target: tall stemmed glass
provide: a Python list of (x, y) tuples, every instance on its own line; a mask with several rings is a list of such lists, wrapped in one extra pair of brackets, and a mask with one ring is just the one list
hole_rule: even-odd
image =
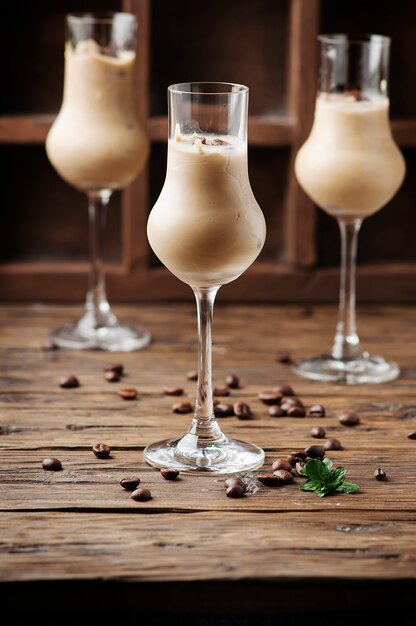
[(148, 153), (148, 141), (137, 115), (134, 99), (134, 72), (137, 22), (135, 16), (127, 13), (106, 13), (102, 14), (75, 14), (66, 16), (65, 74), (63, 102), (60, 111), (48, 134), (46, 148), (49, 159), (59, 174), (70, 184), (88, 195), (91, 267), (84, 315), (80, 320), (55, 331), (52, 336), (56, 343), (62, 347), (80, 349), (96, 348), (112, 351), (129, 351), (144, 347), (150, 340), (150, 333), (120, 323), (112, 312), (106, 296), (102, 249), (106, 207), (114, 190), (123, 188), (132, 182), (145, 165)]
[(320, 83), (316, 105), (314, 123), (309, 137), (298, 153), (295, 165), (296, 176), (301, 186), (317, 205), (336, 218), (340, 226), (342, 251), (339, 317), (332, 349), (330, 354), (296, 363), (295, 371), (306, 378), (322, 381), (344, 380), (348, 383), (381, 383), (395, 379), (400, 374), (398, 365), (363, 350), (356, 329), (355, 304), (355, 281), (357, 238), (363, 219), (381, 209), (394, 195), (402, 183), (405, 171), (404, 160), (392, 137), (389, 124), (388, 73), (390, 39), (376, 35), (353, 36), (341, 34), (319, 36), (321, 48)]
[(219, 287), (235, 279), (249, 267), (259, 254), (265, 239), (265, 220), (250, 187), (247, 163), (247, 122), (248, 88), (240, 85), (221, 83), (183, 83), (169, 87), (169, 132), (167, 174), (163, 189), (148, 219), (148, 238), (154, 252), (174, 275), (192, 287), (196, 297), (198, 320), (198, 378), (195, 414), (189, 431), (180, 439), (166, 440), (149, 445), (145, 450), (144, 457), (148, 463), (157, 467), (174, 467), (181, 470), (196, 470), (223, 473), (241, 472), (261, 466), (264, 459), (264, 451), (252, 444), (229, 439), (222, 432), (214, 416), (211, 373), (211, 337), (214, 300)]

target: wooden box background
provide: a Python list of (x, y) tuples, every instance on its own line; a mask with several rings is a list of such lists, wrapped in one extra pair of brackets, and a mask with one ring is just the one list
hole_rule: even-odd
[(0, 299), (77, 301), (85, 296), (88, 265), (88, 250), (86, 198), (61, 181), (48, 162), (44, 148), (45, 136), (61, 103), (63, 74), (64, 14), (76, 10), (126, 10), (136, 14), (139, 21), (137, 77), (137, 103), (153, 145), (147, 169), (129, 189), (113, 196), (108, 215), (108, 289), (110, 300), (192, 299), (192, 291), (164, 269), (150, 251), (145, 234), (146, 217), (163, 184), (166, 165), (166, 88), (170, 83), (191, 80), (225, 80), (250, 85), (249, 163), (252, 188), (265, 214), (268, 227), (267, 243), (259, 259), (247, 273), (220, 292), (222, 299), (277, 301), (336, 300), (338, 287), (339, 238), (335, 221), (316, 209), (299, 188), (293, 176), (293, 159), (311, 127), (316, 87), (317, 49), (316, 34), (326, 31), (379, 32), (393, 37), (391, 71), (392, 128), (407, 161), (407, 175), (403, 187), (387, 207), (365, 222), (360, 239), (358, 295), (362, 301), (416, 301), (416, 248), (414, 234), (416, 222), (416, 94), (414, 83), (416, 60), (412, 47), (416, 36), (416, 3), (412, 0), (350, 0), (346, 2), (327, 0), (172, 0), (109, 0), (44, 1), (23, 6), (10, 3), (4, 9), (5, 32), (0, 44), (4, 63), (0, 116), (0, 153), (2, 177), (2, 209), (0, 213)]

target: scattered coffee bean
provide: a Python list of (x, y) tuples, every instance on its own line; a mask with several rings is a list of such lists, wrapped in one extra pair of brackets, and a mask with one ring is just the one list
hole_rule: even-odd
[(195, 370), (190, 370), (192, 371), (188, 371), (186, 375), (186, 378), (191, 381), (197, 381), (198, 379), (198, 372)]
[(303, 477), (302, 471), (306, 465), (306, 463), (302, 461), (300, 461), (296, 463), (295, 470), (297, 475)]
[(114, 370), (110, 370), (105, 372), (104, 377), (108, 382), (119, 382), (120, 380), (120, 375)]
[(245, 491), (246, 487), (245, 484), (240, 478), (236, 477), (233, 477), (226, 479), (224, 482), (225, 487), (229, 487), (234, 485), (238, 485), (244, 489)]
[(173, 387), (165, 386), (163, 389), (164, 394), (170, 396), (179, 396), (183, 395), (184, 391), (184, 389), (179, 387)]
[(283, 469), (278, 469), (273, 472), (274, 476), (275, 476), (280, 480), (282, 484), (289, 484), (293, 482), (293, 478), (292, 473)]
[(412, 431), (414, 432), (410, 432), (407, 436), (407, 438), (412, 440), (416, 440), (416, 431)]
[(273, 473), (261, 473), (257, 475), (257, 480), (263, 484), (269, 486), (276, 486), (282, 484), (282, 482), (281, 478)]
[(61, 388), (75, 388), (80, 386), (80, 384), (78, 378), (74, 375), (69, 375), (71, 376), (62, 377), (60, 380), (59, 384)]
[(58, 349), (59, 349), (59, 347), (55, 342), (54, 340), (48, 337), (46, 337), (43, 341), (41, 347), (42, 351), (54, 351)]
[(62, 464), (60, 460), (55, 458), (45, 458), (42, 462), (42, 466), (44, 470), (49, 471), (61, 471), (62, 469)]
[(179, 475), (179, 471), (173, 468), (164, 468), (160, 470), (160, 473), (166, 481), (167, 480), (172, 481), (176, 479)]
[(304, 451), (299, 451), (295, 452), (292, 452), (289, 458), (288, 457), (288, 461), (293, 468), (295, 467), (297, 462), (302, 462), (306, 461), (308, 454)]
[(258, 397), (264, 404), (269, 405), (275, 405), (280, 404), (282, 397), (282, 393), (270, 390), (271, 391), (265, 391), (258, 393)]
[(308, 411), (308, 415), (310, 416), (317, 417), (325, 417), (326, 412), (324, 406), (319, 404), (310, 407)]
[(230, 404), (222, 403), (218, 403), (214, 405), (214, 413), (217, 418), (222, 418), (232, 416), (234, 415), (234, 409), (232, 405)]
[(245, 494), (245, 488), (240, 485), (236, 483), (231, 485), (226, 489), (226, 496), (232, 498), (240, 498), (244, 496)]
[(140, 478), (136, 477), (128, 477), (120, 479), (119, 484), (125, 489), (129, 491), (133, 491), (136, 490), (140, 483)]
[(292, 469), (291, 465), (287, 459), (279, 459), (275, 461), (274, 461), (272, 465), (272, 469), (274, 470), (278, 470), (282, 469), (288, 471), (289, 473)]
[(325, 449), (323, 446), (314, 444), (310, 446), (305, 449), (305, 452), (309, 458), (317, 458), (322, 459), (325, 455)]
[(288, 351), (278, 351), (275, 356), (275, 361), (282, 364), (290, 364), (292, 363), (292, 359)]
[(185, 414), (193, 412), (194, 408), (190, 402), (179, 402), (181, 403), (176, 403), (172, 405), (172, 411), (177, 414)]
[(98, 443), (92, 447), (92, 450), (94, 454), (97, 458), (104, 459), (108, 458), (110, 456), (111, 450), (110, 446), (104, 443)]
[(151, 499), (152, 498), (150, 490), (146, 488), (139, 488), (134, 491), (133, 492), (130, 497), (134, 500), (137, 501), (147, 501)]
[(326, 432), (324, 428), (320, 426), (315, 426), (311, 428), (310, 435), (315, 438), (323, 438), (326, 436)]
[(273, 405), (268, 408), (268, 412), (271, 417), (281, 417), (286, 416), (286, 411), (285, 411), (278, 405)]
[(379, 467), (375, 470), (374, 475), (375, 479), (381, 481), (386, 479), (386, 474), (384, 470), (381, 468)]
[(124, 368), (123, 364), (119, 363), (109, 363), (104, 367), (104, 371), (107, 372), (115, 372), (119, 376), (121, 377), (124, 373)]
[(283, 409), (287, 411), (290, 407), (295, 406), (296, 406), (300, 407), (304, 409), (305, 408), (301, 400), (296, 396), (283, 396), (281, 401), (281, 405)]
[(285, 384), (281, 384), (276, 386), (272, 388), (273, 391), (279, 393), (285, 397), (292, 396), (296, 395), (293, 389), (290, 385)]
[(138, 395), (138, 390), (132, 387), (127, 387), (118, 390), (118, 395), (125, 400), (133, 400), (137, 399)]
[(236, 375), (232, 374), (231, 375), (227, 375), (225, 378), (225, 383), (228, 387), (232, 389), (236, 389), (240, 388), (240, 382), (239, 378)]
[(288, 408), (287, 412), (287, 416), (290, 417), (305, 417), (305, 410), (303, 407), (297, 406), (292, 406)]
[(213, 390), (213, 396), (222, 397), (229, 396), (230, 394), (228, 387), (215, 387)]
[(342, 450), (342, 446), (341, 442), (337, 439), (328, 439), (324, 445), (325, 450), (335, 451), (338, 450)]
[(360, 419), (358, 415), (355, 411), (350, 410), (345, 412), (339, 416), (339, 421), (342, 425), (351, 427), (359, 424), (360, 423)]
[(240, 402), (238, 402), (234, 404), (233, 408), (235, 416), (237, 416), (238, 419), (243, 420), (251, 419), (253, 416), (250, 406), (246, 403)]

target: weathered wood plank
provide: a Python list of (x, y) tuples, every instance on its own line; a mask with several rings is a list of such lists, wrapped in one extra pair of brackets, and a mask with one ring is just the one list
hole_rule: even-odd
[[(361, 579), (406, 578), (414, 576), (416, 565), (416, 549), (413, 542), (416, 515), (391, 514), (387, 522), (383, 514), (371, 512), (364, 523), (358, 513), (333, 511), (324, 515), (284, 513), (274, 516), (272, 526), (269, 514), (227, 513), (213, 519), (212, 514), (200, 512), (185, 516), (175, 513), (163, 515), (84, 514), (81, 521), (78, 514), (56, 513), (52, 520), (48, 514), (0, 514), (0, 579), (16, 580), (91, 579), (92, 575), (107, 580), (187, 581), (204, 580), (242, 580), (255, 577), (265, 580), (285, 580), (298, 578), (301, 570), (303, 579), (314, 578), (323, 559), (326, 567), (320, 571), (321, 579), (354, 578)], [(181, 564), (182, 555), (186, 555), (186, 569)], [(338, 567), (341, 558), (344, 568)]]

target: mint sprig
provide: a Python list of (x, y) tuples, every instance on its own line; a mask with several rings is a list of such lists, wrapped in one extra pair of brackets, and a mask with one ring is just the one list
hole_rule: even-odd
[(308, 478), (299, 488), (304, 491), (313, 491), (320, 497), (324, 497), (334, 492), (347, 493), (355, 493), (359, 491), (360, 487), (359, 485), (345, 480), (346, 473), (346, 469), (342, 467), (333, 468), (333, 463), (331, 459), (327, 458), (322, 460), (318, 459), (310, 459), (299, 473), (299, 474)]

